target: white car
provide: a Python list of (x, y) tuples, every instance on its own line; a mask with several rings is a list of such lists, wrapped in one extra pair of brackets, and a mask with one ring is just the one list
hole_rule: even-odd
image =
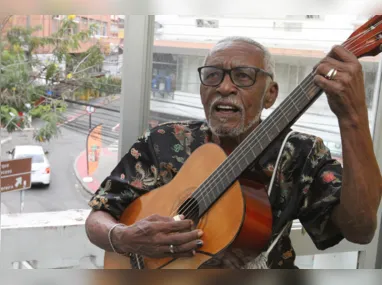
[(46, 156), (47, 152), (40, 146), (36, 145), (18, 145), (13, 148), (13, 150), (8, 152), (11, 156), (11, 159), (19, 159), (32, 157), (32, 165), (31, 184), (42, 184), (46, 186), (50, 186), (51, 175), (51, 171), (50, 164)]

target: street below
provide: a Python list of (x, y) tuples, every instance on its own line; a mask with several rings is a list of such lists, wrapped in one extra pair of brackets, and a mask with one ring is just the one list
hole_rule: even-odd
[[(62, 128), (60, 136), (54, 139), (50, 142), (41, 144), (49, 153), (47, 156), (51, 165), (51, 183), (49, 187), (34, 185), (29, 189), (25, 190), (24, 205), (23, 212), (43, 212), (58, 211), (72, 209), (81, 209), (88, 208), (87, 202), (90, 197), (82, 188), (77, 179), (74, 171), (73, 164), (76, 158), (81, 151), (85, 149), (86, 136), (77, 132)], [(2, 212), (15, 213), (20, 213), (20, 191), (4, 192), (1, 196), (2, 210)], [(12, 133), (12, 140), (2, 145), (1, 152), (1, 160), (8, 160), (9, 158), (5, 151), (11, 150), (16, 145), (21, 144), (25, 144), (26, 138), (17, 133)], [(32, 144), (39, 144), (36, 141)]]
[[(40, 143), (32, 139), (32, 132), (27, 130), (10, 134), (12, 139), (1, 145), (1, 161), (11, 159), (6, 152), (12, 150), (13, 146), (29, 144), (43, 146), (44, 150), (48, 151), (47, 157), (51, 165), (51, 183), (49, 187), (33, 185), (31, 189), (24, 190), (24, 213), (35, 212), (43, 212), (60, 211), (72, 209), (89, 209), (87, 203), (90, 199), (90, 195), (83, 187), (77, 178), (74, 167), (76, 159), (86, 148), (86, 142), (89, 128), (102, 123), (102, 138), (103, 146), (114, 152), (118, 152), (118, 145), (120, 114), (118, 111), (112, 111), (109, 109), (119, 110), (120, 106), (120, 100), (104, 103), (104, 99), (100, 98), (91, 104), (105, 106), (107, 109), (98, 108), (96, 107), (90, 121), (85, 105), (75, 104), (69, 104), (67, 112), (63, 114), (63, 119), (68, 122), (60, 126), (60, 134), (49, 142), (44, 143)], [(2, 213), (20, 213), (20, 191), (2, 192), (1, 199)], [(168, 114), (159, 114), (155, 112), (151, 112), (150, 117), (151, 122), (155, 124), (179, 119), (179, 117)], [(43, 125), (41, 121), (35, 119), (33, 123), (33, 128), (39, 128)]]

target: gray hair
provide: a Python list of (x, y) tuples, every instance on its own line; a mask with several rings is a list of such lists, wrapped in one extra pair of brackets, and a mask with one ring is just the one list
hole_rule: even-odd
[(210, 56), (215, 52), (234, 42), (243, 42), (254, 46), (262, 51), (264, 56), (264, 69), (275, 77), (275, 63), (273, 58), (271, 54), (267, 48), (266, 47), (250, 38), (241, 36), (229, 36), (218, 41), (215, 45), (209, 52), (205, 58), (204, 61), (204, 65), (205, 65), (208, 58)]

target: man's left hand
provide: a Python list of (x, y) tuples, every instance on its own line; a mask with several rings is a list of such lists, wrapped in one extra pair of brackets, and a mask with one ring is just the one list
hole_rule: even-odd
[[(357, 125), (360, 123), (365, 123), (365, 119), (367, 119), (367, 111), (363, 73), (362, 66), (356, 56), (341, 46), (335, 46), (330, 52), (316, 67), (315, 72), (314, 83), (324, 90), (327, 95), (330, 108), (337, 115), (340, 124), (351, 125)], [(336, 75), (331, 80), (325, 77), (331, 69), (337, 70)]]

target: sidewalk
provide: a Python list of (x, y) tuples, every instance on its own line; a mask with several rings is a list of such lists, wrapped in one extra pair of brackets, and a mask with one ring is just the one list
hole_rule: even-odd
[(12, 140), (12, 138), (11, 134), (8, 133), (5, 129), (1, 128), (0, 129), (0, 145), (4, 144)]
[(3, 203), (0, 204), (1, 206), (0, 207), (1, 207), (0, 209), (1, 211), (2, 216), (4, 213), (4, 215), (9, 213), (8, 207)]
[(86, 151), (81, 152), (77, 157), (74, 163), (74, 169), (77, 179), (81, 184), (85, 190), (91, 194), (94, 194), (99, 187), (102, 182), (110, 173), (114, 169), (117, 164), (118, 157), (118, 153), (116, 152), (109, 151), (108, 148), (102, 148), (101, 151), (99, 163), (97, 170), (93, 173), (92, 178), (92, 182), (84, 182), (84, 178), (88, 176), (87, 174), (87, 170)]
[(10, 136), (6, 137), (3, 138), (2, 136), (1, 139), (0, 145), (4, 144), (12, 140), (12, 137)]

